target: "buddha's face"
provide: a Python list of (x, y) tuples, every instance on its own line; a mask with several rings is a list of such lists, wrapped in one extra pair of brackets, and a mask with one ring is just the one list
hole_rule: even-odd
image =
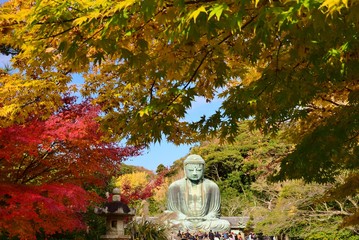
[(204, 174), (204, 165), (202, 164), (193, 164), (190, 163), (185, 166), (185, 173), (188, 179), (190, 179), (192, 181), (196, 181), (196, 182), (202, 179)]

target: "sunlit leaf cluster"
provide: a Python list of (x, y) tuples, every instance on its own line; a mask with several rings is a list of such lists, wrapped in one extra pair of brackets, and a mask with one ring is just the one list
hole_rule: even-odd
[(140, 172), (135, 172), (122, 175), (116, 178), (115, 182), (115, 186), (119, 188), (121, 193), (121, 201), (126, 203), (135, 204), (139, 200), (144, 200), (154, 195), (156, 189), (157, 189), (162, 185), (163, 181), (163, 176), (161, 175), (155, 176), (151, 174), (144, 172), (138, 171)]

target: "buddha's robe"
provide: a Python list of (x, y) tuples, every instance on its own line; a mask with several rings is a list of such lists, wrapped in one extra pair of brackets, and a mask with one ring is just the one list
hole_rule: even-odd
[(193, 184), (190, 180), (183, 178), (172, 183), (169, 187), (167, 205), (167, 212), (175, 212), (178, 218), (171, 220), (171, 224), (177, 225), (179, 230), (185, 231), (189, 230), (194, 231), (202, 230), (208, 232), (209, 230), (222, 232), (230, 230), (230, 225), (228, 221), (220, 219), (220, 193), (217, 184), (210, 180), (204, 179), (197, 184)]

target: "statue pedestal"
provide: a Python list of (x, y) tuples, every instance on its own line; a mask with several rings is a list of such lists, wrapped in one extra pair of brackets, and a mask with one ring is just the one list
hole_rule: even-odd
[(132, 238), (129, 236), (117, 236), (107, 235), (103, 235), (99, 238), (101, 239), (110, 240), (128, 240)]

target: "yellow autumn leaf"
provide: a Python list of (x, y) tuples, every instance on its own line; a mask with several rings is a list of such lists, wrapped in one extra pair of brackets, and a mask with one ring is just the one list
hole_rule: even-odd
[(337, 11), (339, 12), (343, 7), (348, 8), (348, 0), (325, 0), (320, 7), (322, 9), (328, 14), (332, 14)]
[(205, 7), (206, 6), (202, 6), (192, 12), (188, 17), (187, 20), (187, 22), (190, 22), (193, 18), (194, 23), (196, 23), (196, 20), (200, 13), (207, 13), (207, 11)]

